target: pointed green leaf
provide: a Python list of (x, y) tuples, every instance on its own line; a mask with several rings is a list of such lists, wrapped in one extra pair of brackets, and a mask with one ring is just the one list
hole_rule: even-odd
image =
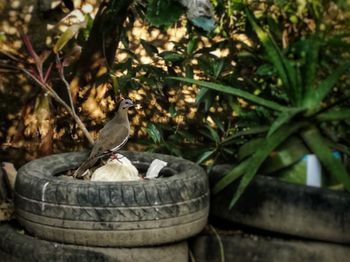
[(258, 104), (266, 107), (272, 109), (279, 111), (286, 111), (291, 109), (290, 107), (286, 107), (278, 104), (272, 101), (268, 100), (262, 98), (241, 90), (237, 88), (232, 87), (214, 83), (186, 78), (178, 77), (168, 77), (171, 79), (180, 81), (192, 84), (194, 84), (214, 90), (225, 93), (237, 96), (245, 99), (256, 104)]
[(287, 125), (282, 127), (269, 137), (265, 141), (252, 157), (246, 160), (249, 161), (249, 166), (241, 180), (237, 190), (234, 194), (230, 204), (229, 208), (232, 208), (237, 201), (250, 183), (256, 174), (258, 170), (262, 164), (275, 148), (277, 147), (290, 136), (306, 124), (300, 122), (299, 123)]
[(183, 12), (183, 8), (182, 7), (177, 1), (167, 0), (148, 0), (146, 15), (146, 17), (152, 25), (157, 26), (169, 26), (173, 23), (177, 21)]
[(296, 115), (301, 112), (305, 110), (304, 108), (296, 108), (296, 109), (280, 113), (280, 114), (277, 119), (273, 122), (268, 132), (267, 136), (268, 136), (272, 135), (275, 131), (283, 125), (287, 123)]
[(347, 191), (350, 191), (350, 177), (341, 161), (333, 156), (331, 149), (327, 145), (327, 144), (319, 131), (316, 127), (312, 126), (301, 133), (304, 141), (307, 145), (317, 156), (322, 164), (332, 176), (336, 178), (338, 182), (342, 183)]
[(232, 183), (237, 179), (244, 174), (245, 170), (249, 167), (249, 163), (250, 163), (249, 159), (247, 159), (239, 164), (239, 165), (235, 167), (230, 171), (214, 185), (214, 189), (213, 187), (212, 192), (214, 194), (216, 194), (225, 188)]
[(267, 126), (259, 126), (257, 127), (252, 127), (246, 130), (241, 131), (234, 134), (226, 138), (222, 143), (222, 145), (226, 145), (229, 144), (237, 138), (245, 136), (259, 134), (267, 132), (269, 129), (269, 127)]
[(273, 173), (277, 171), (285, 168), (292, 165), (297, 162), (301, 160), (304, 156), (310, 153), (310, 152), (306, 147), (301, 139), (297, 137), (291, 137), (285, 142), (281, 144), (267, 160), (262, 166), (262, 172), (265, 174)]
[(159, 129), (152, 123), (151, 124), (150, 123), (146, 129), (146, 131), (153, 141), (155, 143), (160, 143), (162, 139), (162, 135)]
[(177, 62), (183, 60), (184, 58), (181, 54), (171, 51), (164, 51), (158, 55), (164, 59), (164, 60), (172, 62)]
[(240, 161), (252, 155), (256, 152), (257, 148), (259, 148), (260, 147), (263, 142), (264, 144), (265, 139), (260, 137), (261, 138), (257, 138), (249, 140), (247, 143), (245, 143), (239, 148), (238, 153), (238, 160)]
[(215, 79), (219, 76), (224, 66), (224, 61), (223, 59), (219, 59), (212, 64), (212, 69)]
[(304, 87), (307, 93), (311, 90), (313, 91), (314, 89), (314, 84), (318, 62), (319, 50), (320, 45), (319, 41), (314, 38), (309, 38), (311, 39), (307, 39), (302, 42), (303, 46), (303, 50), (305, 51), (305, 63), (303, 67), (302, 66), (302, 71), (304, 83)]
[(217, 143), (221, 142), (220, 141), (220, 137), (216, 131), (217, 130), (215, 130), (211, 127), (210, 126), (206, 126), (206, 127), (209, 131), (210, 132), (210, 136), (214, 142), (215, 141)]
[(207, 151), (202, 154), (198, 159), (196, 162), (198, 164), (200, 164), (205, 161), (209, 159), (216, 151), (217, 150), (209, 150), (211, 151)]
[(53, 48), (54, 53), (57, 54), (74, 36), (78, 34), (79, 30), (87, 26), (85, 20), (84, 22), (76, 24), (73, 25), (67, 28), (65, 32), (63, 32), (63, 33), (57, 41)]
[(286, 59), (283, 53), (274, 40), (270, 34), (262, 29), (257, 23), (253, 15), (249, 9), (246, 9), (246, 14), (249, 21), (258, 37), (265, 49), (270, 60), (274, 65), (280, 77), (286, 88), (286, 90), (292, 103), (297, 105), (301, 103), (302, 93), (301, 87), (298, 83), (297, 78), (297, 72), (288, 59)]
[(218, 116), (212, 115), (211, 117), (218, 128), (223, 132), (225, 132), (225, 129), (220, 119), (221, 118), (216, 117)]
[(314, 101), (314, 105), (319, 105), (324, 98), (326, 97), (338, 80), (345, 72), (350, 66), (350, 61), (345, 63), (340, 66), (330, 75), (324, 80), (321, 82), (316, 91), (315, 99)]
[(188, 43), (187, 48), (187, 54), (191, 55), (194, 52), (198, 45), (198, 38), (199, 37), (196, 36), (192, 37)]
[(334, 110), (322, 113), (318, 115), (317, 115), (316, 119), (320, 121), (338, 121), (343, 120), (350, 119), (350, 110), (348, 109), (343, 109), (339, 110)]
[(209, 90), (206, 88), (200, 88), (199, 92), (197, 93), (195, 101), (197, 105), (203, 102), (203, 98), (204, 99), (206, 94), (207, 94)]
[(142, 39), (141, 38), (141, 43), (147, 54), (151, 57), (155, 55), (156, 54), (158, 54), (158, 50), (155, 46), (148, 42)]

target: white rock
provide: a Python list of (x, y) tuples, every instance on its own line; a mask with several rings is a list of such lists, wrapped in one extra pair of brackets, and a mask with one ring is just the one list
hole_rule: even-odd
[(128, 158), (120, 154), (117, 154), (117, 159), (109, 159), (105, 165), (100, 167), (94, 171), (91, 177), (91, 181), (129, 181), (140, 180), (138, 173), (138, 171)]

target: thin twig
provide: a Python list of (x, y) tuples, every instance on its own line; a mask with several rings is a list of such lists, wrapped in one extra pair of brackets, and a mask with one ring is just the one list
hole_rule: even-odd
[(44, 84), (32, 74), (27, 70), (23, 68), (19, 68), (31, 78), (45, 91), (54, 99), (64, 107), (73, 118), (83, 132), (85, 136), (88, 140), (91, 145), (93, 145), (94, 141), (84, 124), (76, 113), (73, 106), (71, 107), (54, 91), (50, 85), (46, 83)]
[(220, 261), (222, 262), (225, 262), (225, 256), (224, 247), (220, 236), (216, 230), (213, 226), (209, 224), (209, 227), (210, 229), (214, 234), (218, 241), (220, 253), (220, 259), (221, 257)]
[(59, 75), (66, 88), (68, 95), (71, 108), (71, 109), (76, 116), (76, 114), (75, 109), (72, 97), (70, 90), (70, 86), (64, 75), (64, 69), (63, 65), (60, 60), (58, 53), (56, 56), (56, 62), (59, 68), (58, 69)]

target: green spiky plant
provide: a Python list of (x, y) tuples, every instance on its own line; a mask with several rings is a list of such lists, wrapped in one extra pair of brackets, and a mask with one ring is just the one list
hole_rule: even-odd
[(264, 135), (264, 139), (255, 143), (255, 150), (247, 157), (240, 162), (213, 186), (213, 194), (218, 193), (236, 180), (240, 178), (238, 187), (234, 194), (230, 204), (230, 209), (234, 205), (262, 166), (274, 150), (296, 135), (302, 138), (310, 151), (316, 154), (322, 164), (329, 173), (333, 177), (348, 191), (350, 191), (350, 177), (340, 160), (332, 157), (332, 149), (321, 131), (320, 125), (327, 121), (338, 121), (350, 119), (350, 111), (341, 104), (349, 99), (349, 95), (330, 102), (326, 99), (340, 78), (350, 67), (350, 61), (346, 61), (341, 64), (327, 76), (319, 80), (317, 73), (324, 37), (319, 30), (300, 41), (303, 52), (303, 62), (298, 62), (288, 57), (278, 45), (270, 33), (261, 27), (250, 10), (246, 9), (246, 15), (249, 22), (265, 51), (265, 55), (269, 63), (273, 65), (275, 71), (282, 84), (283, 91), (288, 99), (286, 104), (277, 103), (278, 99), (266, 99), (234, 87), (216, 83), (176, 77), (173, 79), (232, 95), (241, 98), (253, 104), (264, 107), (275, 112), (276, 117)]

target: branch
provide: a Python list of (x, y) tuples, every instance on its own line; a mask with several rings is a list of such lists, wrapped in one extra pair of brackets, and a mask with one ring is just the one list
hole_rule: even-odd
[[(72, 102), (71, 96), (70, 95), (70, 100), (71, 106), (66, 103), (53, 89), (49, 84), (45, 83), (45, 84), (40, 81), (40, 80), (27, 70), (23, 68), (19, 69), (31, 78), (46, 92), (55, 100), (65, 108), (75, 121), (81, 129), (91, 145), (93, 145), (94, 141), (87, 129), (85, 125), (76, 113)], [(68, 89), (68, 93), (70, 94), (69, 89), (69, 85), (67, 81), (65, 81), (66, 83), (65, 84)]]

